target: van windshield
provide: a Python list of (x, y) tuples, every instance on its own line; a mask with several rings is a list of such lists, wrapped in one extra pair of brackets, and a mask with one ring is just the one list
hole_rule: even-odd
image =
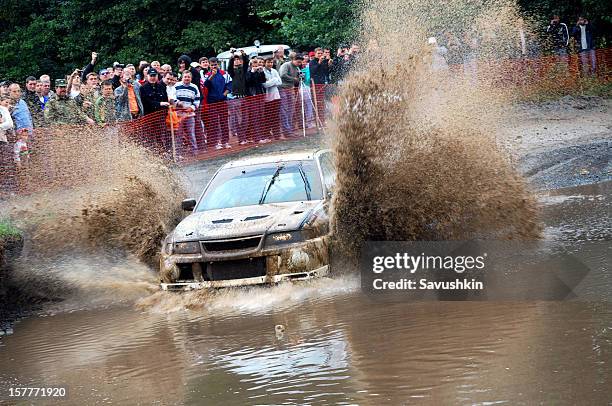
[(212, 181), (198, 205), (195, 211), (199, 212), (218, 209), (272, 203), (312, 200), (322, 200), (322, 188), (320, 178), (314, 161), (290, 161), (292, 162), (272, 163), (242, 167), (228, 168), (219, 172)]

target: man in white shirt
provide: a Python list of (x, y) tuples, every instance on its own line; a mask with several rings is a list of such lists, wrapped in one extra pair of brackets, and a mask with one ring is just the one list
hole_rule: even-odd
[(572, 29), (572, 35), (576, 40), (578, 47), (583, 75), (594, 75), (596, 70), (596, 57), (593, 31), (592, 26), (584, 16), (580, 16), (575, 27)]

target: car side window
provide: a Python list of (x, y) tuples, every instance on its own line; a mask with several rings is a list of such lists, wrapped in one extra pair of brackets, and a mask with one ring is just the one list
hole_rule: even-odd
[(334, 189), (336, 177), (336, 172), (331, 155), (331, 153), (325, 153), (320, 155), (320, 161), (323, 177), (323, 179), (326, 189), (330, 191)]

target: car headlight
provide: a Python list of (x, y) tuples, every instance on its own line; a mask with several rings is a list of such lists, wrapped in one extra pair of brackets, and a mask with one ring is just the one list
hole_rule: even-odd
[(269, 234), (266, 238), (265, 246), (283, 245), (295, 243), (305, 241), (304, 233), (300, 230), (298, 231), (292, 231), (288, 232), (278, 233)]
[(200, 245), (198, 241), (193, 241), (191, 242), (182, 242), (174, 243), (172, 254), (198, 254), (201, 252)]

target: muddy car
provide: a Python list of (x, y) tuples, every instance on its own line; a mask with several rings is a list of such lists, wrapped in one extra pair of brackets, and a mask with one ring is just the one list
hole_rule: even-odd
[(335, 171), (330, 150), (319, 151), (258, 157), (238, 160), (227, 163), (217, 171), (198, 199), (188, 199), (182, 202), (183, 210), (192, 211), (163, 242), (160, 264), (160, 287), (165, 290), (185, 290), (267, 284), (291, 280), (304, 280), (329, 274), (329, 248), (328, 239), (329, 223), (328, 210), (335, 179)]

